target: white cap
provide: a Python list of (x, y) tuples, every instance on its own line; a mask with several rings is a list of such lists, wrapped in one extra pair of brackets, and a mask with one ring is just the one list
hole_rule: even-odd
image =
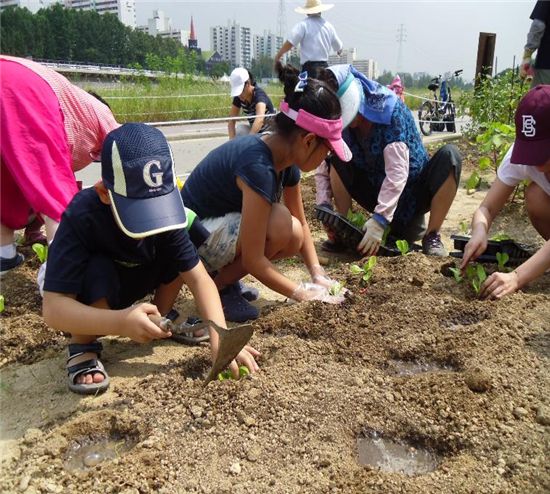
[(235, 97), (240, 95), (244, 88), (245, 84), (249, 79), (249, 73), (245, 68), (239, 67), (233, 70), (230, 76), (231, 93), (231, 97)]

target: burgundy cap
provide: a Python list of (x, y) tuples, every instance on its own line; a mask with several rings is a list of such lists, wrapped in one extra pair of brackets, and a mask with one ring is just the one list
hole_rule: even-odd
[(550, 158), (550, 85), (538, 85), (527, 93), (520, 102), (515, 115), (516, 139), (515, 137), (514, 147), (511, 158), (511, 162), (516, 164), (536, 166), (545, 164)]

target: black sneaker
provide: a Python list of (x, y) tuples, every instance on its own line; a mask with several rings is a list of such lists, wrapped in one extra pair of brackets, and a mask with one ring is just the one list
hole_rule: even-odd
[(448, 254), (441, 240), (441, 235), (437, 232), (429, 232), (422, 240), (422, 250), (425, 255), (432, 256), (446, 257)]
[(24, 260), (24, 256), (20, 253), (16, 253), (15, 257), (9, 258), (4, 258), (0, 257), (0, 272), (2, 275), (10, 270), (15, 268), (21, 264)]

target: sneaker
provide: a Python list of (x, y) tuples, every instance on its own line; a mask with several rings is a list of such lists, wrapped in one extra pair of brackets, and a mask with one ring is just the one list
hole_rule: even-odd
[(448, 254), (441, 240), (441, 235), (437, 232), (429, 232), (422, 240), (422, 250), (425, 255), (432, 256), (446, 257)]
[(249, 320), (257, 319), (259, 316), (259, 310), (248, 302), (241, 294), (239, 289), (235, 285), (237, 284), (233, 284), (226, 287), (220, 291), (220, 297), (224, 313), (226, 320), (233, 322), (245, 322)]
[(241, 280), (234, 283), (235, 287), (246, 300), (250, 302), (257, 300), (259, 297), (259, 290), (255, 287), (244, 284)]
[(16, 253), (15, 257), (9, 258), (4, 258), (0, 257), (0, 272), (2, 276), (4, 274), (10, 270), (15, 268), (21, 264), (24, 260), (24, 256), (20, 253)]

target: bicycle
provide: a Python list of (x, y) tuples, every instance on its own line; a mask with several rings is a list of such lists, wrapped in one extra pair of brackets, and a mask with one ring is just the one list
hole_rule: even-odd
[[(460, 69), (454, 72), (451, 78), (442, 78), (441, 74), (438, 77), (431, 79), (428, 89), (433, 92), (433, 99), (424, 101), (418, 111), (419, 126), (421, 131), (425, 136), (429, 136), (433, 131), (440, 132), (444, 131), (445, 129), (449, 132), (456, 132), (455, 118), (456, 114), (454, 102), (452, 99), (452, 91), (449, 83), (452, 77), (457, 77), (464, 71)], [(438, 87), (440, 89), (438, 98), (437, 91)]]

